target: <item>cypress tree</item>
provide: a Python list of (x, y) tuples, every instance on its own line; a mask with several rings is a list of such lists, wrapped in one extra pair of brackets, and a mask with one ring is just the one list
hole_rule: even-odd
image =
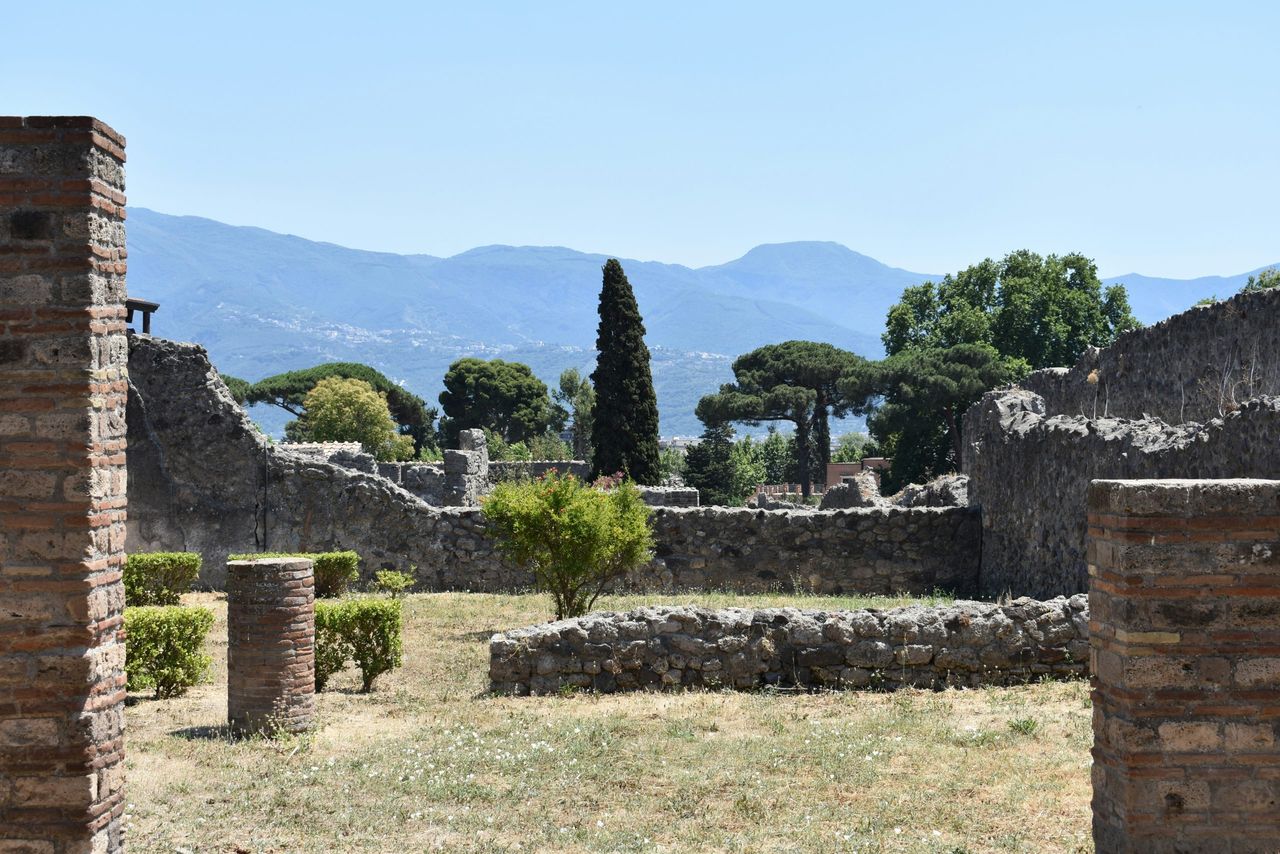
[(650, 367), (650, 353), (644, 341), (645, 329), (634, 294), (621, 265), (616, 259), (609, 259), (603, 267), (603, 282), (599, 305), (599, 322), (597, 339), (598, 361), (591, 378), (596, 392), (592, 432), (594, 476), (623, 473), (639, 484), (656, 485), (660, 480), (658, 437), (659, 420)]

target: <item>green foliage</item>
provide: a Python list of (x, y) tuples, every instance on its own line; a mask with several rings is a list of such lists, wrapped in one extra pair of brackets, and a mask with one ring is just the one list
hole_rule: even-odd
[(1216, 295), (1211, 295), (1197, 301), (1194, 306), (1206, 306), (1215, 304), (1220, 301)]
[(858, 462), (867, 457), (878, 455), (878, 447), (875, 441), (867, 432), (851, 432), (843, 434), (837, 438), (836, 446), (831, 455), (831, 463), (847, 463)]
[(234, 554), (229, 556), (228, 560), (254, 560), (272, 558), (299, 557), (308, 558), (313, 561), (315, 595), (320, 598), (332, 598), (340, 596), (346, 592), (350, 584), (358, 578), (360, 558), (356, 551), (336, 551), (317, 553), (285, 553), (271, 552)]
[(401, 602), (397, 600), (379, 599), (355, 599), (338, 603), (335, 619), (338, 635), (349, 648), (351, 658), (361, 671), (363, 692), (370, 692), (377, 677), (401, 665), (403, 660), (402, 647), (403, 620)]
[(590, 488), (571, 476), (552, 471), (537, 481), (499, 484), (484, 501), (483, 510), (489, 530), (506, 556), (533, 572), (538, 588), (552, 595), (557, 619), (580, 616), (588, 611), (605, 587), (649, 559), (653, 543), (648, 510), (636, 488), (626, 481), (608, 492)]
[(300, 419), (305, 415), (305, 397), (320, 380), (334, 377), (361, 380), (385, 396), (387, 405), (400, 433), (411, 438), (415, 454), (435, 451), (433, 424), (438, 413), (422, 399), (403, 388), (372, 367), (358, 363), (333, 362), (302, 370), (288, 372), (268, 377), (253, 384), (248, 391), (243, 402), (250, 404), (263, 403), (279, 406)]
[(1273, 288), (1280, 287), (1280, 268), (1270, 267), (1261, 271), (1256, 275), (1251, 275), (1239, 293), (1253, 293)]
[(416, 581), (414, 574), (391, 570), (379, 570), (375, 576), (375, 587), (394, 598), (399, 598), (412, 588)]
[(583, 377), (575, 367), (562, 371), (558, 381), (558, 388), (551, 392), (556, 404), (556, 422), (553, 426), (557, 434), (570, 425), (572, 433), (572, 454), (575, 459), (592, 460), (591, 440), (593, 427), (593, 411), (596, 400), (595, 391), (588, 377)]
[(505, 442), (516, 443), (546, 432), (552, 418), (552, 408), (546, 385), (534, 375), (528, 365), (499, 359), (485, 360), (469, 357), (454, 361), (444, 377), (445, 390), (439, 396), (445, 416), (440, 423), (440, 432), (445, 444), (452, 447), (457, 445), (459, 432), (464, 429), (480, 428), (495, 431)]
[(905, 289), (901, 301), (890, 308), (883, 340), (889, 356), (908, 349), (946, 348), (960, 344), (990, 344), (1002, 355), (1024, 360), (1032, 369), (1072, 365), (1087, 346), (1108, 346), (1118, 335), (1140, 325), (1132, 315), (1124, 286), (1103, 287), (1092, 261), (1079, 254), (1043, 257), (1025, 250), (1009, 253), (1000, 263), (987, 259), (937, 283), (929, 282)]
[(797, 482), (800, 478), (798, 471), (797, 455), (794, 436), (784, 435), (774, 426), (770, 425), (766, 438), (756, 446), (758, 457), (764, 468), (763, 482), (772, 484)]
[[(960, 344), (946, 348), (909, 348), (851, 374), (841, 382), (847, 394), (881, 395), (884, 402), (869, 421), (874, 434), (881, 436), (907, 436), (912, 440), (906, 448), (900, 437), (896, 443), (897, 454), (884, 488), (894, 491), (905, 484), (947, 471), (958, 470), (963, 449), (960, 419), (964, 411), (986, 391), (1019, 378), (1026, 373), (1025, 361), (1001, 356), (993, 347), (983, 344)], [(938, 445), (937, 424), (945, 426), (946, 446)], [(935, 424), (931, 433), (922, 432)]]
[(839, 384), (841, 378), (865, 365), (865, 360), (855, 354), (824, 343), (805, 341), (789, 341), (778, 344), (767, 345), (737, 358), (733, 364), (735, 383), (722, 385), (718, 393), (704, 396), (697, 406), (698, 417), (706, 424), (737, 422), (757, 424), (763, 421), (790, 421), (795, 427), (795, 459), (804, 496), (809, 494), (811, 480), (824, 478), (830, 451), (829, 418), (862, 413), (869, 407), (869, 400), (847, 396)]
[(385, 396), (362, 380), (331, 377), (318, 381), (304, 399), (305, 415), (285, 431), (292, 438), (300, 438), (302, 434), (312, 441), (355, 441), (380, 461), (404, 460), (413, 458), (414, 450), (412, 437), (399, 433), (389, 411)]
[(884, 484), (887, 490), (957, 468), (962, 445), (958, 416), (984, 391), (1038, 368), (1073, 365), (1087, 346), (1109, 346), (1119, 334), (1139, 327), (1122, 286), (1104, 287), (1091, 260), (1079, 254), (1042, 257), (1026, 250), (1011, 253), (999, 262), (988, 259), (936, 283), (928, 282), (905, 289), (901, 300), (889, 310), (883, 341), (890, 359), (867, 370), (851, 372), (842, 383), (847, 394), (881, 393), (885, 399), (867, 424), (882, 453), (894, 460)]
[(690, 446), (685, 455), (685, 482), (698, 489), (700, 503), (704, 505), (733, 505), (741, 502), (742, 495), (735, 493), (735, 461), (733, 457), (733, 429), (725, 423), (706, 427), (699, 442)]
[(622, 472), (634, 482), (653, 486), (660, 482), (659, 447), (659, 416), (650, 367), (650, 354), (644, 339), (645, 329), (634, 294), (621, 265), (616, 259), (609, 259), (603, 267), (603, 279), (599, 302), (599, 321), (596, 348), (598, 352), (597, 366), (591, 377), (595, 392), (595, 402), (592, 414), (592, 476)]
[(181, 552), (175, 553), (157, 552), (153, 553), (135, 553), (128, 556), (123, 573), (126, 603), (131, 606), (159, 606), (178, 605), (181, 594), (189, 591), (198, 577), (203, 561), (198, 553)]
[(318, 600), (315, 604), (315, 690), (318, 692), (323, 690), (331, 676), (341, 671), (352, 657), (352, 650), (342, 634), (339, 615), (344, 603)]
[(234, 400), (239, 404), (244, 405), (252, 387), (251, 383), (238, 377), (222, 374), (221, 378), (231, 394)]
[(140, 606), (125, 608), (126, 659), (125, 666), (128, 691), (154, 687), (156, 700), (179, 696), (202, 679), (211, 662), (211, 657), (202, 653), (203, 642), (214, 621), (214, 615), (209, 609), (198, 607), (160, 606)]
[(662, 483), (675, 477), (683, 478), (686, 470), (686, 453), (682, 449), (671, 447), (660, 449), (659, 456), (659, 470)]

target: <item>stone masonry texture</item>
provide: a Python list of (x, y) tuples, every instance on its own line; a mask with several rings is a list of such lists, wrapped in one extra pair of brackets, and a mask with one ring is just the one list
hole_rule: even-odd
[(126, 516), (125, 407), (127, 389), (125, 319), (124, 139), (103, 123), (88, 117), (0, 117), (0, 602), (0, 851), (54, 854), (120, 852), (124, 802), (123, 705), (125, 697), (122, 572)]
[(1280, 477), (1280, 348), (1280, 288), (1270, 292), (1240, 295), (1212, 306), (1192, 309), (1154, 326), (1123, 335), (1110, 349), (1088, 351), (1075, 368), (1035, 372), (1016, 389), (991, 392), (966, 412), (964, 470), (969, 476), (969, 504), (980, 511), (983, 525), (980, 594), (993, 597), (1006, 592), (1043, 598), (1083, 592), (1087, 586), (1085, 551), (1085, 505), (1089, 481), (1100, 478), (1195, 478)]
[[(491, 591), (530, 589), (532, 575), (500, 558), (477, 507), (432, 507), (384, 477), (309, 458), (270, 445), (236, 405), (200, 347), (139, 335), (130, 338), (130, 494), (129, 547), (133, 550), (185, 550), (204, 555), (203, 584), (219, 589), (225, 584), (226, 554), (242, 552), (353, 549), (362, 555), (365, 578), (384, 567), (407, 571), (415, 565), (421, 589)], [(820, 512), (701, 508), (653, 508), (657, 558), (637, 574), (636, 585), (657, 590), (714, 589), (753, 591), (798, 587), (822, 592), (929, 593), (938, 588), (969, 595), (976, 582), (979, 541), (978, 517), (963, 508), (881, 508)]]
[(312, 560), (295, 558), (229, 562), (227, 566), (228, 650), (228, 725), (237, 732), (300, 732), (310, 728), (314, 713), (315, 648), (314, 577)]
[(641, 608), (625, 613), (602, 613), (496, 634), (490, 640), (490, 689), (501, 694), (548, 694), (570, 687), (607, 692), (707, 686), (749, 689), (769, 686), (810, 689), (974, 686), (1020, 684), (1040, 677), (1084, 677), (1089, 647), (1086, 601), (1084, 595), (1045, 602), (1021, 599), (1006, 605), (961, 601), (949, 606), (827, 612), (780, 608), (755, 610), (660, 606)]
[(1280, 480), (1095, 480), (1088, 494), (1091, 668), (1094, 685), (1093, 811), (1095, 849), (1102, 854), (1275, 852), (1280, 838), (1280, 560)]

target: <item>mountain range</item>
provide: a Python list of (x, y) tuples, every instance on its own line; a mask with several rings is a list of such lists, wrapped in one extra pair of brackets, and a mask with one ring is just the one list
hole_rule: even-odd
[[(483, 246), (447, 258), (364, 251), (191, 216), (173, 216), (131, 207), (128, 224), (129, 294), (161, 304), (152, 324), (156, 335), (204, 344), (220, 371), (249, 380), (333, 360), (369, 363), (434, 404), (449, 363), (468, 355), (525, 362), (552, 387), (563, 368), (574, 367), (588, 374), (594, 366), (597, 299), (604, 256), (560, 247)], [(692, 413), (698, 398), (730, 380), (732, 358), (764, 344), (791, 339), (823, 340), (872, 358), (882, 354), (879, 338), (887, 311), (906, 287), (938, 276), (894, 268), (831, 241), (760, 245), (728, 264), (696, 268), (621, 258), (644, 317), (664, 435), (695, 435), (702, 429)], [(1133, 274), (1112, 279), (1127, 285), (1135, 314), (1149, 324), (1213, 294), (1225, 296), (1240, 288), (1248, 274), (1190, 280), (1155, 279)], [(278, 432), (287, 416), (271, 407), (256, 407), (252, 414), (267, 430)]]

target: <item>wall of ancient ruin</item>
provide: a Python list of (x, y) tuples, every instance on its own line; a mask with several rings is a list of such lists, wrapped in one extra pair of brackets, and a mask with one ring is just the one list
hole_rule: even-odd
[(1037, 371), (1019, 385), (1043, 397), (1047, 413), (1071, 416), (1125, 418), (1156, 417), (1173, 424), (1201, 422), (1226, 415), (1245, 400), (1262, 395), (1280, 395), (1280, 289), (1241, 295), (1212, 305), (1196, 307), (1146, 328), (1122, 335), (1110, 348), (1088, 350), (1073, 368)]
[(704, 686), (746, 689), (770, 686), (821, 689), (967, 686), (1020, 684), (1040, 677), (1079, 677), (1086, 674), (1089, 648), (1086, 597), (1041, 602), (1021, 598), (1005, 606), (965, 601), (948, 606), (836, 612), (803, 611), (792, 608), (754, 610), (651, 606), (626, 613), (602, 613), (496, 634), (490, 641), (491, 690), (505, 694), (549, 694), (568, 687), (606, 692)]
[(982, 516), (982, 563), (979, 592), (988, 597), (1005, 593), (1043, 597), (1083, 592), (1087, 586), (1085, 551), (1085, 503), (1089, 481), (1098, 478), (1192, 478), (1280, 477), (1280, 397), (1243, 398), (1262, 392), (1280, 393), (1276, 363), (1280, 356), (1280, 289), (1239, 296), (1212, 306), (1192, 309), (1154, 326), (1123, 335), (1112, 348), (1087, 352), (1075, 368), (1034, 373), (1016, 390), (991, 392), (966, 413), (964, 471), (970, 476), (969, 500)]
[(970, 501), (982, 511), (980, 594), (992, 597), (1006, 592), (1043, 598), (1086, 591), (1086, 501), (1090, 480), (1102, 478), (1192, 478), (1280, 477), (1280, 397), (1251, 401), (1223, 419), (1173, 426), (1155, 419), (1133, 421), (1046, 414), (1043, 399), (1028, 391), (990, 393), (966, 415), (964, 431), (968, 442), (964, 466), (970, 477)]
[[(204, 555), (203, 583), (220, 589), (224, 582), (227, 553), (352, 548), (363, 556), (366, 577), (381, 568), (416, 569), (424, 588), (487, 591), (529, 588), (531, 576), (498, 557), (478, 507), (432, 507), (386, 478), (294, 454), (265, 440), (234, 402), (201, 347), (134, 335), (130, 346), (130, 550), (194, 550)], [(637, 578), (648, 589), (765, 590), (795, 586), (825, 592), (931, 592), (936, 587), (966, 594), (975, 587), (979, 546), (977, 518), (961, 508), (884, 508), (820, 512), (757, 511), (725, 508), (663, 508), (653, 510), (658, 555)]]

